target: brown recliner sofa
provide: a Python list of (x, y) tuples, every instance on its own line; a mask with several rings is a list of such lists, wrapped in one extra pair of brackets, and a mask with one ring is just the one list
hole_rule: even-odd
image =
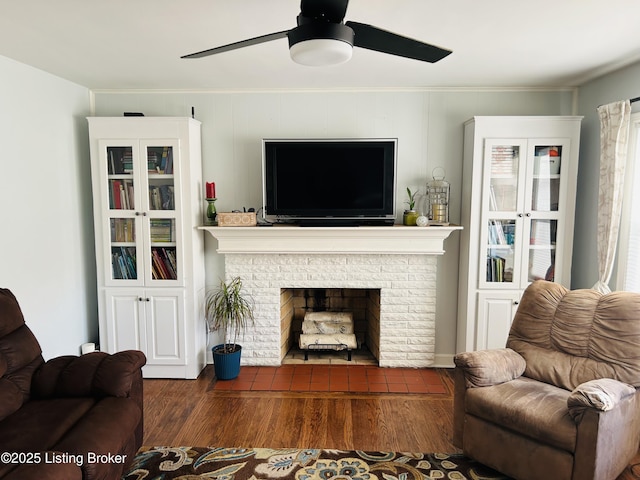
[(0, 289), (0, 478), (8, 480), (93, 479), (111, 480), (120, 478), (124, 469), (129, 465), (142, 442), (143, 424), (142, 382), (141, 367), (147, 362), (144, 353), (136, 351), (126, 351), (110, 355), (100, 352), (79, 356), (63, 356), (44, 362), (39, 344), (26, 324), (15, 296), (8, 289)]
[(536, 281), (528, 287), (521, 300), (504, 349), (460, 353), (455, 357), (454, 444), (470, 457), (517, 480), (593, 480), (612, 480), (618, 477), (638, 451), (640, 437), (640, 294), (617, 292), (603, 295), (593, 290), (569, 290), (552, 282)]

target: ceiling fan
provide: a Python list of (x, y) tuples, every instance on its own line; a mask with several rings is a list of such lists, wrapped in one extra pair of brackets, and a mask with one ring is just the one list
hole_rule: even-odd
[(349, 0), (301, 0), (301, 11), (297, 18), (297, 26), (292, 29), (269, 34), (186, 55), (180, 58), (199, 58), (288, 37), (290, 53), (293, 60), (304, 65), (319, 66), (334, 65), (348, 61), (351, 57), (353, 46), (402, 57), (433, 63), (449, 55), (451, 51), (406, 37), (366, 24), (349, 21), (343, 23)]

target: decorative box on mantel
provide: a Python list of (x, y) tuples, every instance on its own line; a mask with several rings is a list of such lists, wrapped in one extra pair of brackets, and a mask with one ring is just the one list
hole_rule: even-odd
[(435, 359), (435, 323), (438, 256), (444, 254), (444, 240), (461, 226), (450, 225), (434, 227), (401, 226), (385, 227), (301, 227), (297, 226), (249, 227), (197, 227), (210, 233), (218, 242), (217, 253), (224, 254), (225, 274), (229, 278), (241, 275), (248, 292), (256, 300), (255, 325), (243, 341), (242, 365), (279, 366), (293, 342), (291, 333), (294, 329), (286, 302), (302, 289), (322, 290), (333, 296), (338, 290), (344, 297), (352, 294), (366, 299), (366, 326), (365, 343), (381, 367), (432, 367)]
[(225, 227), (231, 227), (235, 226), (240, 227), (245, 227), (256, 226), (257, 222), (255, 212), (231, 212), (227, 213), (223, 212), (218, 212), (217, 216), (218, 226)]

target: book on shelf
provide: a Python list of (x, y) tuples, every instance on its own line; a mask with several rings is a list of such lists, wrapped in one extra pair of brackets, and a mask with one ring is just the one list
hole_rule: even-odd
[(150, 219), (150, 235), (152, 243), (161, 242), (173, 242), (175, 238), (175, 227), (173, 219)]
[(159, 168), (160, 170), (159, 163), (157, 153), (156, 151), (152, 149), (148, 149), (147, 156), (147, 168), (149, 173), (159, 173)]
[(162, 185), (158, 186), (152, 184), (149, 188), (149, 202), (152, 210), (175, 210), (174, 197), (174, 189), (173, 185)]
[(132, 180), (111, 179), (109, 182), (109, 208), (119, 210), (124, 209), (129, 210), (135, 208), (134, 203), (134, 189)]
[(164, 165), (162, 166), (162, 170), (163, 170), (165, 174), (173, 174), (173, 151), (172, 147), (165, 147), (164, 151), (163, 152), (163, 157)]
[(498, 220), (489, 220), (489, 234), (488, 243), (491, 245), (508, 245), (507, 239), (505, 235), (504, 228), (502, 221)]
[(171, 248), (164, 248), (152, 247), (152, 275), (153, 279), (162, 280), (173, 280), (177, 279), (177, 266), (175, 249)]
[(513, 259), (509, 256), (503, 257), (496, 255), (487, 255), (486, 276), (486, 282), (513, 282)]
[(503, 257), (493, 256), (489, 256), (487, 259), (487, 282), (505, 282), (505, 267), (506, 261)]
[(132, 151), (130, 148), (126, 148), (123, 155), (122, 160), (123, 169), (123, 173), (128, 174), (134, 173), (133, 172), (133, 158)]
[(111, 221), (111, 237), (112, 241), (117, 242), (126, 242), (128, 243), (135, 242), (135, 230), (134, 219), (130, 218), (112, 218)]
[(136, 252), (134, 247), (114, 247), (112, 250), (112, 261), (113, 279), (137, 279), (136, 262)]
[(133, 170), (133, 164), (132, 149), (129, 147), (107, 147), (108, 165), (108, 174), (111, 175), (132, 174)]
[(159, 188), (155, 186), (150, 186), (149, 189), (149, 202), (151, 209), (156, 210), (160, 210), (161, 208), (161, 202), (160, 197)]
[(149, 147), (147, 151), (147, 169), (149, 174), (173, 174), (173, 162), (172, 147), (168, 147)]

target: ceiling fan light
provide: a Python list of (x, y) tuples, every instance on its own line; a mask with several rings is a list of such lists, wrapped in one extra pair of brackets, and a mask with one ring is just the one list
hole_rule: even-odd
[(326, 23), (314, 21), (306, 23), (302, 23), (287, 33), (291, 58), (297, 63), (308, 66), (324, 66), (335, 65), (346, 62), (351, 59), (354, 40), (354, 30), (341, 23)]
[(322, 66), (337, 65), (351, 60), (353, 48), (352, 45), (342, 40), (321, 38), (322, 39), (311, 39), (299, 42), (290, 47), (290, 56), (296, 63), (307, 66)]

